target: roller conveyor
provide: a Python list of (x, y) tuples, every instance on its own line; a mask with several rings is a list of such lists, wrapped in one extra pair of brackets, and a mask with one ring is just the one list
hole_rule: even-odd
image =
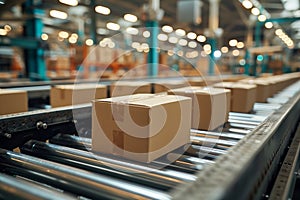
[[(0, 142), (0, 147), (10, 149), (20, 147), (22, 154), (2, 149), (0, 153), (0, 172), (10, 179), (17, 179), (13, 176), (24, 178), (24, 180), (19, 180), (27, 186), (32, 185), (36, 188), (47, 185), (46, 189), (71, 198), (78, 197), (97, 199), (212, 199), (252, 198), (257, 199), (263, 193), (267, 193), (270, 186), (270, 178), (276, 171), (276, 164), (280, 159), (294, 130), (299, 117), (296, 113), (300, 111), (299, 98), (300, 81), (267, 100), (272, 103), (256, 103), (252, 113), (248, 114), (230, 112), (228, 123), (221, 129), (210, 131), (191, 130), (191, 144), (182, 155), (175, 151), (147, 165), (114, 156), (104, 155), (96, 155), (90, 152), (91, 145), (90, 133), (88, 129), (78, 133), (82, 138), (71, 134), (77, 133), (74, 124), (81, 122), (79, 120), (90, 121), (89, 117), (90, 107), (82, 106), (49, 110), (44, 112), (34, 112), (25, 120), (26, 114), (11, 116), (3, 121), (14, 122), (14, 127), (2, 126), (0, 137), (5, 139)], [(47, 130), (37, 130), (32, 125), (39, 121), (45, 122), (48, 126)], [(83, 113), (80, 119), (73, 120), (70, 110), (75, 109)], [(244, 188), (239, 187), (244, 179), (251, 180)], [(40, 185), (28, 182), (26, 178), (32, 180)], [(21, 143), (12, 141), (21, 138)], [(267, 165), (269, 170), (263, 174)], [(273, 159), (266, 157), (273, 154)], [(32, 199), (25, 196), (23, 199)], [(17, 186), (11, 186), (18, 189)], [(217, 193), (213, 191), (221, 191)]]

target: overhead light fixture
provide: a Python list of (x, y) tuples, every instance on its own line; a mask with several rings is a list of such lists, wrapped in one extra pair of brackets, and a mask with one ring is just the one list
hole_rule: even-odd
[(168, 40), (170, 43), (175, 44), (178, 42), (178, 38), (173, 36), (171, 36)]
[(0, 0), (0, 5), (1, 5), (5, 4), (5, 0)]
[(182, 29), (177, 29), (175, 32), (175, 34), (181, 37), (185, 36), (186, 35), (186, 31)]
[(120, 25), (112, 22), (108, 22), (106, 25), (107, 28), (111, 30), (118, 31), (120, 29)]
[(64, 38), (65, 39), (69, 37), (69, 33), (65, 31), (60, 31), (58, 35), (60, 38)]
[(168, 25), (164, 25), (162, 28), (162, 31), (168, 33), (174, 32), (173, 31), (173, 27), (172, 27)]
[(223, 53), (227, 53), (229, 49), (227, 48), (229, 47), (223, 46), (221, 49), (222, 54)]
[(215, 58), (220, 58), (222, 54), (220, 50), (216, 50), (216, 52), (215, 50), (213, 54)]
[(49, 15), (50, 13), (50, 16), (55, 18), (62, 19), (67, 19), (68, 15), (67, 13), (62, 11), (56, 10), (50, 10)]
[(245, 47), (243, 46), (245, 46), (243, 42), (238, 42), (236, 46), (237, 46), (237, 48), (241, 49)]
[(133, 35), (138, 35), (139, 32), (137, 28), (130, 27), (129, 26), (126, 30), (127, 33)]
[(242, 3), (243, 6), (247, 9), (253, 8), (252, 7), (253, 5), (251, 1), (247, 0), (244, 0)]
[(211, 45), (210, 44), (206, 44), (203, 46), (203, 50), (206, 52), (211, 51)]
[(283, 33), (282, 29), (277, 29), (275, 32), (276, 35), (278, 36), (283, 34)]
[(232, 47), (236, 46), (238, 43), (239, 42), (235, 39), (231, 39), (229, 42), (229, 45)]
[(259, 21), (262, 22), (266, 21), (266, 19), (267, 19), (265, 15), (259, 15), (258, 18)]
[(187, 34), (187, 38), (191, 39), (192, 40), (196, 39), (197, 36), (196, 33), (192, 32), (190, 32)]
[(77, 39), (75, 37), (71, 37), (68, 39), (69, 43), (73, 44), (77, 43)]
[(197, 43), (194, 41), (190, 41), (188, 44), (189, 47), (192, 48), (196, 48), (197, 47)]
[(7, 35), (7, 31), (4, 29), (0, 28), (0, 35), (3, 36)]
[(158, 33), (158, 37), (157, 35), (158, 40), (163, 41), (167, 41), (168, 40), (168, 36), (166, 34), (160, 33), (159, 35)]
[(132, 23), (137, 22), (138, 19), (137, 16), (136, 16), (132, 14), (125, 14), (123, 18), (127, 21), (132, 22)]
[(59, 0), (59, 2), (67, 5), (73, 6), (77, 6), (78, 4), (78, 0)]
[(131, 45), (132, 48), (139, 48), (140, 47), (140, 43), (138, 42), (133, 42)]
[(232, 51), (232, 55), (235, 56), (239, 56), (240, 53), (239, 50), (236, 49)]
[(273, 23), (271, 22), (267, 22), (266, 21), (265, 26), (267, 29), (271, 29), (273, 27)]
[(178, 44), (182, 46), (186, 46), (188, 43), (189, 42), (185, 39), (180, 39), (178, 42)]
[(143, 33), (143, 37), (148, 38), (149, 38), (151, 34), (150, 33), (149, 31), (144, 31)]
[(41, 35), (41, 39), (45, 41), (48, 40), (49, 37), (48, 36), (46, 33), (44, 33)]
[(87, 39), (85, 43), (86, 43), (87, 46), (92, 46), (94, 43), (92, 39)]
[(12, 29), (10, 25), (6, 24), (4, 27), (4, 29), (8, 32), (10, 32)]
[(258, 16), (260, 14), (260, 10), (257, 8), (255, 7), (251, 9), (251, 13), (256, 16)]
[(197, 40), (197, 41), (201, 42), (205, 42), (206, 41), (206, 37), (203, 35), (198, 35)]
[(97, 13), (105, 15), (109, 15), (111, 11), (108, 7), (102, 6), (97, 6), (96, 5), (95, 10)]

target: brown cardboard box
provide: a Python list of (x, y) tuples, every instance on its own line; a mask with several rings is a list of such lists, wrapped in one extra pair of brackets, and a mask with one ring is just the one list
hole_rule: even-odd
[(193, 101), (192, 112), (192, 128), (197, 129), (208, 130), (212, 130), (222, 125), (227, 121), (230, 108), (230, 90), (217, 88), (199, 87), (186, 87), (182, 88), (170, 90), (169, 89), (168, 94), (172, 94), (184, 96), (191, 97)]
[(222, 82), (222, 79), (218, 77), (210, 77), (206, 76), (208, 77), (193, 77), (188, 79), (190, 85), (193, 86), (208, 86), (212, 85), (216, 83)]
[(92, 151), (118, 155), (126, 158), (143, 162), (150, 162), (157, 158), (162, 156), (173, 150), (190, 142), (191, 112), (192, 101), (190, 98), (172, 95), (137, 94), (98, 100), (93, 101), (92, 122)]
[(169, 80), (171, 81), (159, 82), (154, 83), (154, 93), (166, 92), (171, 89), (174, 89), (188, 86), (188, 83), (187, 83), (183, 81), (173, 80)]
[(194, 78), (189, 78), (188, 81), (191, 87), (192, 86), (206, 86), (206, 85), (203, 79), (199, 77), (192, 77)]
[(244, 79), (240, 81), (241, 83), (248, 84), (253, 84), (257, 86), (256, 98), (256, 102), (260, 102), (262, 103), (267, 102), (267, 98), (271, 97), (271, 93), (272, 87), (270, 82), (261, 80), (250, 78), (247, 79)]
[(110, 88), (110, 96), (112, 97), (128, 95), (142, 93), (151, 93), (151, 83), (146, 82), (130, 81), (119, 81), (114, 83), (113, 83)]
[[(57, 85), (51, 88), (50, 95), (50, 103), (52, 107), (68, 106), (73, 105), (85, 103), (90, 103), (92, 100), (97, 99), (106, 98), (107, 96), (107, 88), (105, 85), (85, 84), (77, 84), (75, 85)], [(76, 92), (73, 91), (75, 90)]]
[(28, 111), (28, 102), (27, 91), (16, 90), (0, 89), (0, 115), (16, 113), (20, 112), (24, 112)]
[(258, 88), (254, 85), (240, 83), (228, 82), (224, 82), (222, 83), (218, 83), (213, 85), (213, 87), (230, 89), (231, 91), (231, 111), (236, 112), (242, 112), (247, 113), (251, 111), (255, 102), (256, 98), (256, 88)]

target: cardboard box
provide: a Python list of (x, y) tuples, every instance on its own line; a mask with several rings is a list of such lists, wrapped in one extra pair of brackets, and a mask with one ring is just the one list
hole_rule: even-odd
[(183, 88), (169, 90), (167, 94), (172, 94), (184, 96), (191, 97), (193, 102), (192, 111), (192, 128), (197, 129), (208, 130), (212, 130), (224, 124), (228, 120), (228, 116), (230, 108), (230, 99), (231, 97), (230, 90), (217, 88), (199, 87), (185, 87)]
[(216, 83), (222, 82), (222, 79), (218, 77), (192, 77), (194, 78), (189, 78), (188, 81), (191, 86), (210, 86)]
[(250, 78), (246, 79), (244, 79), (240, 81), (241, 83), (248, 84), (253, 84), (257, 86), (256, 98), (256, 102), (260, 102), (262, 103), (267, 102), (267, 98), (268, 98), (272, 96), (271, 92), (272, 90), (271, 82), (270, 84), (268, 81), (266, 81)]
[(230, 89), (231, 91), (231, 107), (230, 111), (247, 113), (251, 111), (255, 102), (256, 98), (256, 88), (258, 88), (254, 85), (240, 83), (228, 82), (224, 82), (222, 83), (218, 83), (213, 85), (213, 87)]
[(191, 110), (192, 102), (191, 98), (172, 95), (136, 94), (93, 101), (92, 122), (92, 151), (118, 155), (126, 158), (143, 162), (150, 162), (190, 142), (191, 114)]
[(110, 96), (112, 97), (128, 95), (142, 93), (151, 93), (151, 83), (146, 82), (130, 81), (119, 81), (114, 83), (113, 83), (110, 88)]
[(103, 85), (87, 84), (77, 84), (75, 85), (57, 85), (52, 87), (50, 93), (50, 103), (52, 107), (68, 106), (73, 105), (86, 103), (90, 103), (92, 100), (97, 99), (106, 98), (107, 96), (107, 86)]
[(171, 89), (174, 89), (188, 86), (188, 83), (187, 83), (183, 81), (173, 80), (169, 80), (171, 81), (159, 82), (155, 82), (154, 85), (154, 93), (166, 92)]
[(10, 114), (15, 113), (24, 112), (28, 111), (28, 102), (27, 91), (17, 90), (0, 89), (0, 115)]

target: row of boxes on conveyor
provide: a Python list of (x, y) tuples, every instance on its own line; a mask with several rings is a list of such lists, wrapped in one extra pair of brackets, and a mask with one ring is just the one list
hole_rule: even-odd
[[(184, 82), (172, 81), (165, 83), (160, 82), (152, 83), (128, 81), (120, 81), (113, 83), (110, 87), (110, 96), (113, 98), (107, 98), (107, 86), (103, 85), (88, 85), (84, 84), (74, 85), (62, 85), (52, 87), (50, 97), (52, 106), (54, 107), (93, 102), (92, 123), (92, 150), (96, 152), (109, 153), (127, 158), (144, 162), (150, 162), (157, 158), (190, 142), (190, 129), (211, 130), (221, 127), (227, 121), (229, 111), (250, 113), (255, 102), (266, 102), (268, 98), (299, 79), (299, 73), (294, 73), (278, 76), (265, 78), (227, 79), (220, 80), (216, 79), (192, 79), (188, 80), (188, 87)], [(26, 93), (19, 91), (10, 91), (2, 90), (1, 97), (6, 97), (5, 102), (11, 105), (15, 103), (20, 104), (25, 101)], [(153, 88), (156, 94), (150, 94)]]

